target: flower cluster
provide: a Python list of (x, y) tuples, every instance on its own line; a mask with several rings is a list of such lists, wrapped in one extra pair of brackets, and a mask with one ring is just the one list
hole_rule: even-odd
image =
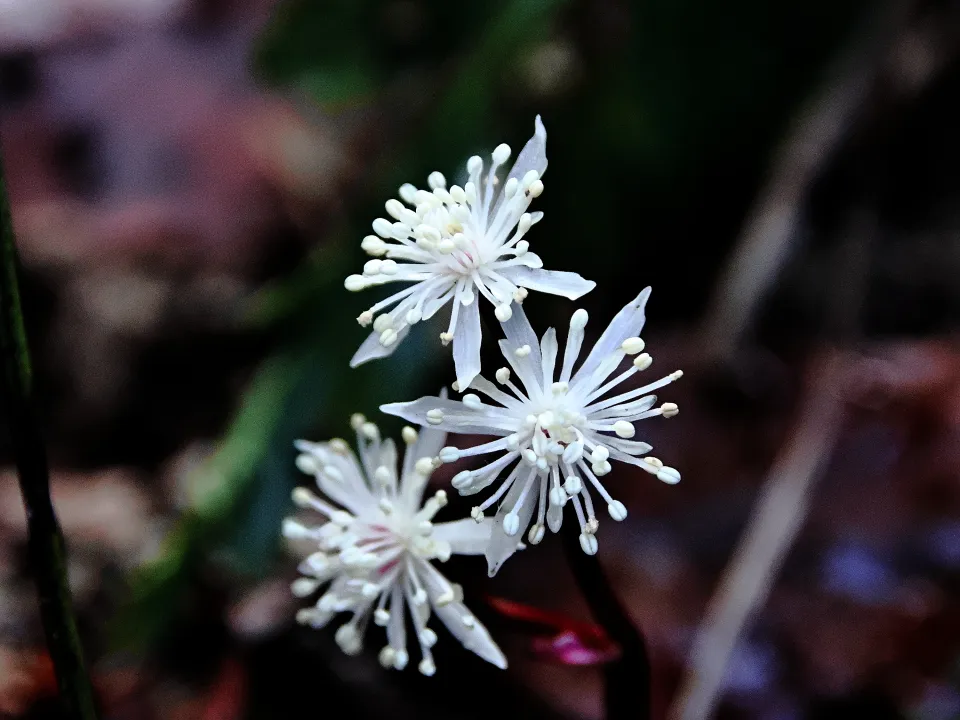
[(448, 501), (442, 489), (422, 504), (423, 495), (434, 466), (433, 457), (446, 438), (443, 432), (428, 428), (420, 432), (405, 426), (402, 435), (406, 448), (398, 470), (398, 451), (392, 439), (382, 440), (377, 426), (357, 414), (352, 423), (357, 432), (358, 459), (342, 439), (317, 444), (299, 441), (298, 469), (315, 477), (317, 488), (337, 505), (331, 504), (302, 486), (293, 492), (294, 503), (323, 515), (325, 522), (316, 527), (288, 517), (282, 528), (287, 539), (315, 543), (318, 549), (299, 565), (301, 576), (292, 586), (295, 596), (311, 596), (322, 586), (328, 586), (313, 607), (299, 611), (297, 621), (318, 628), (325, 626), (337, 613), (352, 612), (352, 618), (338, 628), (334, 637), (343, 651), (351, 655), (361, 651), (363, 631), (371, 619), (386, 629), (387, 643), (378, 655), (383, 666), (403, 669), (409, 663), (404, 612), (409, 612), (420, 649), (419, 671), (428, 676), (436, 671), (431, 651), (438, 635), (427, 625), (433, 613), (466, 648), (501, 668), (506, 666), (505, 658), (482, 625), (462, 603), (462, 591), (434, 567), (431, 560), (446, 561), (452, 554), (482, 554), (490, 533), (489, 528), (470, 519), (434, 524), (433, 518)]
[[(539, 545), (547, 531), (560, 532), (566, 505), (573, 506), (583, 552), (597, 553), (598, 502), (615, 522), (625, 520), (628, 511), (601, 482), (617, 462), (636, 466), (670, 485), (680, 481), (680, 472), (648, 454), (652, 446), (635, 438), (638, 420), (677, 415), (677, 404), (658, 401), (655, 392), (683, 376), (678, 370), (651, 382), (636, 382), (654, 362), (641, 337), (650, 288), (645, 289), (616, 315), (581, 361), (589, 315), (581, 308), (572, 313), (562, 349), (554, 327), (538, 337), (521, 306), (531, 290), (577, 299), (596, 285), (574, 273), (546, 270), (524, 237), (543, 215), (527, 208), (544, 191), (546, 132), (538, 116), (534, 133), (506, 174), (500, 172), (512, 153), (507, 145), (497, 146), (487, 169), (479, 156), (468, 159), (466, 182), (449, 187), (442, 173), (430, 173), (427, 191), (408, 184), (385, 207), (392, 221), (379, 217), (361, 247), (374, 258), (344, 283), (351, 292), (397, 281), (408, 286), (362, 312), (357, 321), (374, 329), (352, 359), (351, 366), (390, 355), (414, 324), (428, 319), (450, 303), (450, 319), (440, 341), (452, 346), (459, 400), (440, 395), (382, 405), (380, 410), (422, 427), (402, 429), (406, 449), (400, 461), (395, 444), (362, 416), (354, 416), (359, 460), (342, 439), (318, 444), (298, 441), (297, 467), (314, 477), (322, 498), (303, 487), (293, 492), (296, 505), (321, 513), (327, 520), (316, 528), (291, 518), (283, 524), (286, 537), (316, 547), (301, 565), (292, 591), (303, 598), (326, 588), (312, 608), (299, 611), (298, 621), (318, 628), (340, 613), (353, 614), (335, 633), (344, 652), (357, 653), (369, 619), (386, 628), (387, 644), (379, 654), (383, 666), (403, 669), (409, 661), (404, 615), (409, 612), (420, 648), (420, 671), (431, 676), (435, 668), (430, 650), (438, 636), (427, 624), (433, 614), (468, 649), (500, 668), (507, 660), (480, 623), (462, 604), (462, 592), (433, 566), (454, 554), (485, 555), (491, 577), (526, 542)], [(448, 501), (443, 489), (421, 502), (431, 474), (441, 465), (486, 455), (485, 464), (460, 469), (450, 483), (462, 496), (490, 492), (463, 520), (434, 524), (433, 517)], [(490, 301), (504, 336), (498, 344), (506, 364), (495, 371), (492, 380), (481, 372), (480, 296)], [(493, 439), (462, 448), (444, 444), (447, 432)]]

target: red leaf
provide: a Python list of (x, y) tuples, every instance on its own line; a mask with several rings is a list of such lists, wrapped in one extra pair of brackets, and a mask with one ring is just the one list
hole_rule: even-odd
[(531, 648), (538, 657), (567, 665), (594, 665), (609, 662), (619, 657), (620, 649), (599, 625), (574, 619), (560, 612), (548, 610), (497, 597), (487, 597), (489, 604), (501, 615), (538, 628), (547, 634), (539, 634), (532, 639)]

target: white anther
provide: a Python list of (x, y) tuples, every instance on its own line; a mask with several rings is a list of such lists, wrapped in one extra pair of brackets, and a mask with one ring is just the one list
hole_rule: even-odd
[(473, 475), (471, 471), (466, 470), (458, 473), (451, 479), (451, 484), (455, 489), (460, 490), (472, 483)]
[(530, 527), (527, 536), (528, 542), (533, 545), (539, 544), (543, 540), (545, 533), (545, 528), (542, 524), (536, 523)]
[(376, 218), (372, 224), (372, 228), (376, 234), (382, 238), (392, 238), (392, 224), (384, 218)]
[(524, 358), (529, 356), (531, 352), (531, 346), (526, 344), (514, 350), (515, 356), (519, 358)]
[(636, 357), (633, 361), (634, 367), (641, 371), (643, 371), (650, 367), (652, 363), (652, 357), (647, 353), (642, 353)]
[(460, 458), (460, 451), (458, 448), (451, 446), (446, 446), (439, 451), (439, 459), (444, 463), (450, 463), (458, 461)]
[(380, 269), (380, 273), (390, 276), (391, 275), (395, 275), (398, 271), (399, 267), (395, 261), (391, 259), (386, 259), (381, 262)]
[(424, 476), (430, 475), (435, 470), (433, 459), (428, 457), (423, 457), (418, 459), (415, 465), (415, 470), (420, 474)]
[(632, 438), (635, 434), (636, 430), (633, 424), (623, 420), (615, 422), (613, 427), (614, 431), (617, 436), (625, 439)]
[(435, 408), (428, 411), (426, 415), (428, 423), (432, 425), (438, 425), (442, 423), (444, 419), (444, 414), (441, 408)]
[(520, 521), (519, 520), (519, 516), (515, 512), (511, 512), (504, 516), (503, 523), (503, 531), (509, 536), (515, 536), (519, 530)]
[(297, 487), (292, 491), (291, 496), (293, 503), (299, 507), (306, 508), (311, 506), (315, 499), (313, 494), (307, 488), (301, 487)]
[(529, 251), (529, 242), (526, 240), (521, 240), (515, 245), (516, 255), (521, 256), (525, 254)]
[(352, 292), (356, 292), (364, 289), (369, 286), (369, 281), (361, 275), (354, 274), (347, 277), (344, 282), (345, 289)]
[(400, 186), (398, 193), (402, 200), (410, 205), (414, 204), (414, 200), (417, 189), (415, 186), (409, 183), (405, 183)]
[(381, 333), (379, 339), (380, 344), (384, 347), (389, 347), (398, 341), (398, 334), (393, 328), (388, 328)]
[(605, 446), (599, 445), (593, 449), (590, 456), (593, 463), (600, 463), (606, 461), (609, 457), (609, 450)]
[(425, 676), (429, 677), (434, 675), (436, 671), (436, 667), (434, 663), (431, 659), (426, 658), (421, 660), (418, 666), (419, 672)]
[(375, 235), (367, 235), (361, 242), (361, 248), (367, 253), (372, 256), (382, 256), (387, 252), (388, 248), (387, 244), (379, 237)]
[(373, 323), (373, 330), (376, 332), (381, 333), (386, 330), (391, 328), (393, 324), (393, 317), (388, 313), (378, 316)]
[(319, 470), (319, 464), (317, 459), (312, 455), (307, 453), (303, 453), (298, 455), (295, 461), (296, 467), (302, 472), (309, 475), (315, 475)]
[(366, 310), (357, 317), (357, 321), (362, 327), (366, 327), (370, 325), (374, 318), (374, 314), (370, 310)]
[(531, 448), (527, 448), (520, 452), (522, 456), (527, 463), (531, 465), (535, 465), (538, 459), (536, 453)]
[(495, 372), (495, 377), (498, 383), (505, 384), (510, 380), (511, 373), (509, 369), (505, 367), (501, 367)]
[(674, 468), (667, 466), (662, 466), (656, 474), (657, 478), (663, 482), (673, 485), (679, 483), (681, 479), (679, 471)]
[(535, 198), (539, 197), (542, 193), (544, 189), (544, 183), (539, 179), (530, 184), (531, 185), (527, 188), (527, 192), (531, 198)]
[(379, 484), (384, 485), (389, 484), (392, 478), (390, 470), (385, 466), (380, 465), (376, 468), (374, 474), (375, 479)]
[(591, 465), (591, 469), (597, 477), (603, 476), (608, 474), (612, 471), (612, 467), (609, 461), (604, 461), (600, 463), (596, 463)]
[(411, 445), (417, 442), (419, 436), (417, 430), (410, 426), (404, 426), (401, 431), (401, 436), (405, 444)]
[(386, 609), (380, 608), (375, 611), (373, 616), (374, 622), (377, 626), (384, 627), (389, 623), (390, 617), (390, 613)]
[(576, 310), (571, 317), (570, 326), (572, 330), (580, 330), (584, 329), (588, 321), (588, 315), (587, 311), (581, 308)]
[(473, 393), (468, 393), (463, 396), (462, 399), (463, 404), (470, 409), (477, 410), (482, 407), (482, 402), (479, 396)]
[(569, 496), (573, 496), (581, 492), (583, 485), (579, 476), (573, 475), (567, 477), (564, 483), (564, 489)]
[(312, 594), (316, 590), (320, 583), (316, 580), (311, 578), (302, 577), (295, 580), (291, 585), (291, 591), (294, 596), (300, 598), (306, 597)]
[(549, 504), (554, 507), (562, 507), (567, 502), (568, 498), (567, 494), (560, 486), (551, 488), (549, 495)]
[(512, 318), (513, 312), (510, 304), (501, 304), (495, 308), (495, 315), (500, 322), (506, 322)]
[(679, 407), (674, 403), (663, 403), (660, 409), (664, 418), (670, 418), (676, 416), (679, 412)]
[(588, 555), (596, 555), (598, 548), (598, 543), (596, 537), (591, 533), (581, 533), (579, 539), (581, 547), (584, 553)]
[(454, 337), (452, 333), (446, 332), (440, 332), (440, 338), (441, 342), (444, 346), (449, 345), (452, 341)]
[(519, 181), (514, 177), (509, 178), (504, 187), (504, 197), (508, 199), (512, 198), (516, 193), (519, 187)]
[(630, 355), (635, 355), (643, 351), (646, 343), (639, 337), (628, 337), (621, 345), (621, 349), (626, 353)]
[(477, 523), (481, 523), (484, 519), (484, 514), (478, 505), (471, 509), (471, 516)]
[(612, 519), (619, 522), (624, 520), (627, 516), (627, 510), (623, 503), (619, 501), (614, 501), (608, 505), (607, 508)]
[(505, 143), (497, 146), (492, 154), (492, 159), (496, 165), (501, 165), (509, 159), (511, 152), (511, 148)]
[(418, 636), (421, 643), (428, 648), (432, 648), (437, 642), (438, 638), (435, 632), (431, 629), (425, 627), (419, 632)]
[(466, 165), (469, 174), (474, 174), (475, 172), (479, 172), (482, 168), (482, 159), (478, 156), (474, 155), (469, 158)]

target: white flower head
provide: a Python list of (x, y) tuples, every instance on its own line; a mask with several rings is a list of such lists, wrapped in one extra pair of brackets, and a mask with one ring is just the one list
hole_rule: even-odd
[(621, 392), (615, 389), (653, 363), (639, 335), (645, 320), (645, 305), (650, 293), (649, 287), (617, 314), (574, 373), (589, 316), (582, 308), (573, 314), (558, 373), (559, 349), (555, 330), (550, 327), (539, 341), (521, 308), (502, 324), (506, 337), (499, 345), (508, 365), (496, 371), (496, 384), (479, 374), (469, 388), (485, 395), (492, 403), (486, 402), (474, 393), (467, 393), (459, 401), (440, 396), (381, 406), (382, 411), (416, 422), (430, 423), (449, 432), (499, 436), (496, 440), (465, 449), (446, 447), (438, 452), (441, 463), (475, 455), (496, 454), (497, 458), (480, 468), (457, 473), (452, 483), (463, 495), (481, 492), (506, 475), (494, 493), (472, 511), (475, 520), (484, 521), (484, 510), (500, 502), (486, 555), (491, 576), (516, 549), (519, 536), (537, 516), (526, 537), (532, 545), (541, 542), (546, 526), (556, 533), (561, 526), (564, 505), (572, 504), (579, 524), (581, 548), (588, 554), (596, 553), (598, 524), (592, 492), (604, 502), (611, 517), (618, 521), (626, 518), (626, 507), (610, 495), (599, 479), (611, 471), (614, 460), (636, 465), (671, 485), (681, 480), (679, 472), (653, 457), (643, 457), (652, 446), (633, 439), (636, 421), (656, 416), (671, 417), (679, 412), (675, 403), (665, 403), (655, 409), (656, 397), (651, 393), (683, 376), (680, 370), (648, 384)]
[(344, 284), (352, 292), (395, 281), (412, 284), (371, 307), (357, 318), (362, 326), (373, 325), (373, 331), (351, 360), (351, 367), (391, 354), (415, 323), (426, 320), (451, 303), (449, 326), (439, 337), (444, 344), (452, 342), (457, 381), (465, 388), (479, 372), (481, 335), (478, 295), (490, 300), (500, 321), (510, 318), (514, 302), (521, 303), (530, 289), (576, 299), (596, 286), (576, 273), (544, 270), (542, 259), (530, 251), (524, 236), (543, 214), (526, 212), (532, 200), (541, 194), (546, 166), (546, 130), (537, 115), (534, 135), (525, 145), (504, 180), (497, 174), (512, 152), (505, 143), (498, 146), (485, 173), (482, 158), (473, 155), (466, 164), (468, 179), (463, 186), (448, 186), (444, 175), (434, 171), (428, 178), (429, 191), (406, 183), (398, 190), (402, 200), (390, 199), (385, 208), (392, 221), (381, 217), (373, 222), (374, 234), (363, 239), (362, 248), (374, 257), (365, 264), (362, 275), (349, 275)]
[(325, 499), (300, 486), (292, 495), (297, 506), (314, 510), (327, 518), (323, 524), (311, 528), (292, 518), (285, 519), (282, 532), (288, 539), (316, 543), (317, 550), (299, 565), (300, 576), (291, 587), (300, 598), (313, 594), (322, 586), (328, 586), (313, 607), (298, 611), (297, 622), (320, 629), (339, 613), (352, 613), (352, 617), (335, 632), (336, 642), (349, 655), (360, 651), (364, 632), (370, 620), (386, 629), (387, 645), (379, 652), (381, 664), (402, 670), (409, 662), (405, 609), (410, 613), (421, 657), (418, 670), (427, 676), (436, 672), (431, 649), (438, 637), (428, 624), (433, 613), (465, 647), (499, 668), (506, 668), (506, 659), (485, 628), (463, 604), (461, 587), (451, 583), (432, 565), (433, 560), (445, 561), (453, 554), (481, 554), (489, 541), (491, 525), (478, 526), (472, 519), (434, 524), (433, 517), (448, 502), (442, 489), (420, 506), (428, 478), (437, 465), (434, 458), (445, 440), (445, 433), (426, 427), (421, 433), (408, 426), (402, 430), (406, 449), (398, 470), (397, 448), (391, 439), (381, 439), (377, 426), (356, 414), (352, 422), (358, 436), (359, 460), (342, 439), (318, 444), (298, 440), (298, 468), (314, 477)]

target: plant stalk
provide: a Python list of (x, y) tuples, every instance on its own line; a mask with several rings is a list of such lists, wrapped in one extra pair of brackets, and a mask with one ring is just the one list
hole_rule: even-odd
[(2, 365), (2, 387), (3, 415), (9, 430), (18, 478), (27, 518), (29, 561), (38, 592), (40, 614), (62, 701), (69, 718), (79, 720), (97, 720), (92, 689), (86, 669), (68, 582), (65, 543), (51, 500), (48, 463), (38, 415), (33, 398), (32, 374), (18, 285), (19, 264), (3, 168), (0, 161), (0, 361)]
[(562, 535), (566, 557), (578, 588), (585, 600), (595, 621), (604, 629), (610, 639), (619, 646), (621, 653), (617, 659), (605, 664), (603, 668), (605, 695), (605, 720), (649, 720), (651, 716), (651, 668), (645, 640), (626, 612), (613, 590), (596, 556), (585, 554), (580, 547), (578, 535), (568, 529)]

